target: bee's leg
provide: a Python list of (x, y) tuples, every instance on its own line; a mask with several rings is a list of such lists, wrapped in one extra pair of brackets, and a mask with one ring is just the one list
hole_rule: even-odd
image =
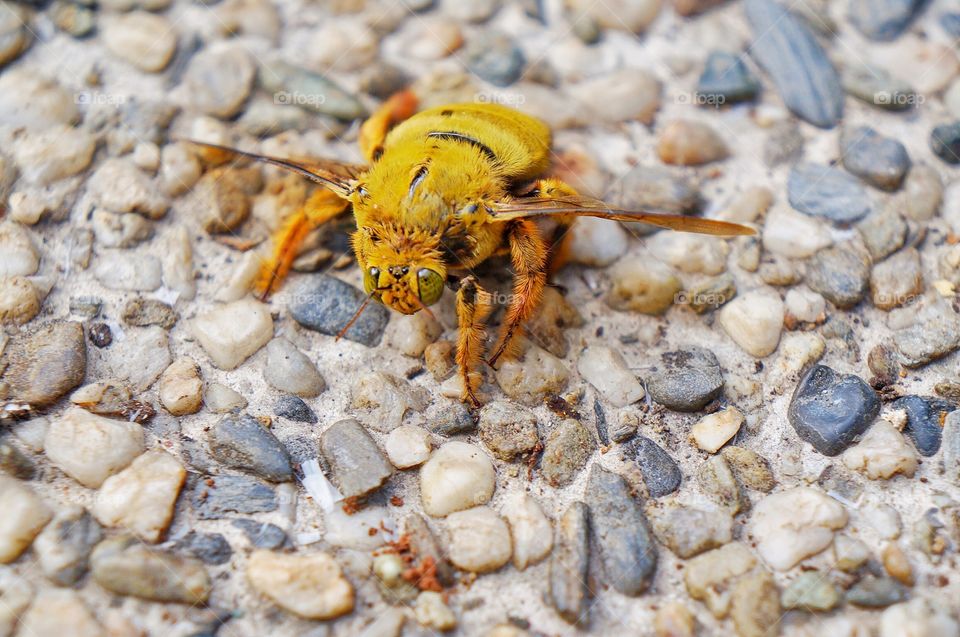
[(348, 209), (350, 203), (340, 198), (332, 192), (323, 188), (316, 188), (304, 204), (284, 222), (283, 226), (275, 233), (273, 251), (270, 257), (264, 260), (253, 286), (261, 299), (265, 300), (282, 282), (289, 272), (296, 257), (300, 246), (309, 233), (321, 225), (333, 219)]
[(459, 325), (456, 360), (463, 384), (463, 400), (468, 400), (475, 406), (479, 406), (480, 402), (475, 395), (482, 383), (482, 373), (479, 369), (482, 359), (485, 330), (484, 322), (493, 308), (491, 295), (481, 287), (474, 276), (468, 276), (461, 280), (456, 299), (456, 307)]
[[(550, 257), (549, 258), (548, 272), (551, 276), (558, 271), (568, 262), (572, 237), (570, 229), (576, 220), (576, 216), (572, 215), (554, 217), (558, 225), (554, 232), (549, 248)], [(553, 178), (547, 178), (536, 181), (534, 188), (538, 197), (547, 198), (567, 196), (578, 196), (579, 194), (573, 187), (559, 179)]]
[(530, 219), (522, 219), (512, 222), (507, 231), (513, 269), (515, 273), (513, 292), (497, 346), (488, 362), (494, 367), (503, 354), (513, 355), (511, 348), (520, 324), (532, 314), (540, 300), (546, 280), (547, 264), (547, 246), (540, 234), (537, 225)]
[(378, 159), (383, 150), (382, 145), (389, 130), (402, 121), (410, 117), (416, 112), (419, 101), (412, 90), (407, 89), (393, 95), (376, 110), (362, 125), (359, 132), (359, 143), (361, 151), (368, 162), (372, 163)]

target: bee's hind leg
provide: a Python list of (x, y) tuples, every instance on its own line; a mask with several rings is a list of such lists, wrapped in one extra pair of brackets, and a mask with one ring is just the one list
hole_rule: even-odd
[(481, 406), (476, 394), (482, 383), (483, 377), (480, 368), (482, 358), (485, 334), (484, 322), (493, 309), (491, 294), (481, 287), (474, 276), (468, 276), (461, 280), (456, 299), (456, 308), (459, 325), (456, 358), (463, 386), (462, 400), (471, 402), (475, 407)]
[(412, 90), (406, 89), (393, 95), (382, 104), (361, 126), (359, 134), (359, 143), (361, 151), (368, 162), (373, 163), (378, 159), (383, 150), (383, 143), (387, 134), (395, 125), (412, 116), (416, 111), (420, 101)]

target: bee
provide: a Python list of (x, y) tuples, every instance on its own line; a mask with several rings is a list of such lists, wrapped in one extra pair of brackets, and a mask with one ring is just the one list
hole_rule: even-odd
[(523, 323), (536, 311), (549, 273), (565, 261), (566, 240), (545, 237), (536, 220), (550, 218), (557, 222), (554, 236), (570, 237), (565, 231), (578, 216), (592, 216), (617, 221), (639, 221), (666, 229), (726, 236), (753, 234), (752, 228), (728, 222), (676, 215), (611, 208), (600, 200), (582, 196), (562, 180), (545, 176), (550, 166), (551, 130), (542, 121), (508, 107), (490, 103), (451, 104), (417, 112), (418, 100), (410, 90), (393, 95), (360, 127), (359, 144), (367, 166), (327, 160), (305, 161), (277, 158), (196, 142), (214, 152), (224, 152), (292, 170), (321, 185), (277, 234), (271, 259), (265, 262), (255, 287), (264, 298), (276, 289), (290, 269), (300, 242), (315, 228), (351, 210), (357, 226), (351, 240), (368, 297), (404, 314), (414, 314), (438, 302), (448, 286), (455, 291), (458, 332), (456, 356), (464, 401), (477, 406), (486, 333), (484, 323), (494, 308), (492, 296), (470, 271), (494, 255), (509, 255), (514, 275), (513, 288), (498, 338), (486, 362), (494, 368), (502, 358), (513, 356)]

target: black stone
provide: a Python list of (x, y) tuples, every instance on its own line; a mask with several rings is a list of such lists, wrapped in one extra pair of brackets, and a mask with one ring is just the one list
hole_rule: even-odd
[(800, 437), (811, 444), (821, 453), (828, 456), (836, 456), (853, 443), (858, 436), (864, 432), (879, 414), (880, 402), (875, 392), (858, 376), (841, 374), (823, 364), (811, 367), (799, 382), (791, 400), (788, 411), (788, 419)]
[[(335, 337), (348, 323), (363, 303), (367, 300), (367, 295), (361, 290), (334, 277), (325, 274), (306, 278), (303, 283), (292, 287), (289, 293), (288, 309), (293, 319), (305, 327)], [(389, 309), (378, 303), (370, 302), (343, 336), (348, 339), (371, 347), (378, 344), (389, 319)]]
[(944, 420), (947, 414), (957, 409), (957, 405), (949, 401), (937, 398), (912, 395), (907, 395), (893, 402), (891, 406), (895, 409), (901, 409), (905, 411), (907, 416), (907, 421), (904, 431), (912, 440), (920, 455), (927, 457), (934, 455), (939, 449), (941, 445)]
[(682, 478), (681, 470), (669, 454), (652, 440), (643, 436), (638, 436), (622, 446), (622, 456), (624, 460), (634, 460), (639, 466), (648, 494), (652, 498), (658, 498), (674, 492), (679, 488)]
[(654, 401), (674, 410), (688, 412), (700, 410), (720, 394), (724, 381), (719, 363), (715, 355), (709, 350), (698, 347), (664, 353), (661, 358), (663, 365), (646, 379), (648, 393)]
[(231, 475), (201, 477), (192, 488), (191, 501), (199, 519), (221, 519), (229, 512), (248, 514), (273, 511), (278, 508), (278, 498), (272, 487), (259, 480), (245, 476)]
[(851, 0), (848, 13), (851, 22), (864, 36), (877, 41), (890, 41), (899, 37), (911, 24), (929, 3), (928, 0)]
[(261, 424), (258, 420), (247, 414), (228, 414), (207, 432), (211, 456), (224, 466), (249, 472), (272, 482), (285, 482), (293, 479), (293, 473), (288, 452), (274, 434)]
[(191, 530), (186, 536), (176, 542), (174, 548), (180, 551), (197, 558), (207, 564), (220, 565), (229, 561), (233, 552), (230, 545), (221, 533), (198, 533)]
[(933, 152), (944, 161), (950, 164), (960, 164), (960, 122), (941, 125), (934, 128), (931, 134), (930, 141), (930, 145)]
[(837, 73), (814, 34), (802, 19), (790, 13), (786, 7), (774, 0), (746, 0), (744, 4), (747, 17), (755, 37), (751, 45), (751, 54), (758, 63), (772, 78), (787, 107), (802, 119), (818, 127), (831, 128), (839, 122), (843, 113), (844, 93)]
[(284, 395), (279, 398), (275, 404), (274, 409), (275, 416), (282, 417), (297, 422), (303, 422), (311, 424), (317, 424), (318, 418), (314, 411), (299, 397), (291, 395)]
[(257, 548), (272, 550), (278, 549), (284, 546), (287, 541), (287, 536), (283, 529), (273, 524), (247, 519), (236, 519), (232, 521), (232, 525), (242, 530), (251, 543)]
[(793, 167), (788, 178), (788, 198), (791, 205), (797, 210), (807, 215), (825, 218), (837, 223), (846, 224), (852, 223), (866, 216), (871, 210), (871, 203), (864, 188), (857, 179), (838, 169), (823, 165), (804, 163)]
[(725, 104), (753, 100), (756, 96), (760, 87), (758, 80), (752, 74), (739, 56), (724, 52), (712, 52), (706, 61), (704, 69), (699, 78), (696, 91), (696, 101), (697, 105), (720, 106)]

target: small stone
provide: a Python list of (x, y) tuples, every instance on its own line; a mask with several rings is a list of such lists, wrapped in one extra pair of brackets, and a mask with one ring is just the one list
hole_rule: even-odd
[(330, 467), (333, 480), (345, 498), (363, 497), (374, 491), (384, 484), (394, 470), (373, 439), (356, 419), (345, 419), (334, 423), (321, 435), (320, 450)]
[(125, 330), (123, 339), (115, 343), (110, 349), (108, 361), (112, 376), (124, 382), (134, 391), (146, 391), (172, 362), (169, 346), (169, 337), (165, 330), (157, 326), (145, 328), (136, 328)]
[(719, 321), (724, 330), (738, 346), (752, 356), (762, 358), (774, 352), (779, 344), (784, 318), (784, 305), (778, 294), (763, 291), (756, 291), (740, 296), (724, 306), (719, 312)]
[(809, 487), (797, 487), (770, 495), (757, 503), (751, 521), (751, 532), (757, 543), (757, 551), (766, 563), (778, 571), (788, 570), (804, 559), (822, 551), (833, 542), (834, 531), (845, 526), (848, 518), (847, 512), (840, 503), (819, 491)]
[(828, 456), (835, 456), (852, 444), (856, 437), (862, 434), (877, 417), (880, 406), (876, 393), (859, 377), (852, 375), (843, 375), (824, 365), (816, 365), (809, 370), (799, 382), (791, 400), (788, 413), (788, 419), (800, 437), (810, 443), (821, 453)]
[(40, 312), (42, 301), (39, 291), (28, 278), (19, 276), (0, 277), (0, 323), (6, 324), (21, 325), (30, 321)]
[(921, 0), (855, 0), (849, 4), (848, 15), (851, 22), (861, 33), (872, 40), (883, 41), (892, 41), (902, 34), (922, 11), (925, 5)]
[[(537, 312), (525, 325), (526, 333), (535, 335), (537, 344), (558, 358), (565, 358), (569, 352), (570, 347), (567, 335), (567, 328), (584, 326), (584, 320), (576, 308), (554, 287), (546, 287)], [(618, 224), (606, 224), (615, 228)], [(575, 227), (579, 227), (579, 222), (584, 220), (579, 220)]]
[(49, 460), (56, 466), (85, 486), (97, 489), (108, 476), (124, 468), (143, 450), (144, 440), (143, 431), (139, 424), (104, 418), (74, 406), (52, 422), (47, 432), (44, 445)]
[(932, 302), (923, 304), (917, 313), (913, 324), (894, 332), (894, 341), (901, 358), (901, 363), (909, 368), (918, 367), (945, 356), (960, 347), (960, 322), (955, 311), (948, 304), (937, 299)]
[(955, 484), (960, 484), (960, 411), (952, 411), (945, 416), (942, 436), (944, 465), (947, 470), (947, 478)]
[(325, 382), (313, 362), (288, 340), (282, 337), (277, 337), (270, 341), (266, 347), (267, 358), (264, 370), (264, 378), (273, 387), (283, 392), (294, 394), (303, 397), (314, 397), (320, 394), (325, 388)]
[(278, 509), (278, 497), (272, 487), (258, 480), (245, 476), (222, 475), (208, 478), (197, 483), (191, 495), (191, 500), (199, 519), (219, 519), (225, 517), (223, 513), (230, 512), (248, 514), (272, 511)]
[(247, 578), (254, 590), (268, 598), (279, 607), (300, 617), (320, 620), (331, 619), (350, 612), (354, 607), (354, 591), (352, 585), (343, 575), (340, 567), (332, 557), (325, 553), (312, 553), (297, 555), (289, 555), (258, 549), (252, 553), (247, 563)]
[(444, 554), (425, 517), (418, 513), (410, 513), (404, 519), (402, 527), (403, 533), (409, 540), (410, 549), (412, 554), (420, 557), (419, 565), (425, 565), (427, 560), (431, 561), (436, 568), (435, 574), (438, 581), (444, 586), (450, 586), (455, 584), (454, 570)]
[(888, 504), (881, 503), (872, 507), (865, 507), (861, 508), (860, 512), (864, 520), (877, 531), (881, 538), (890, 540), (898, 538), (901, 534), (902, 526), (900, 515), (896, 509)]
[(572, 419), (565, 419), (549, 433), (546, 439), (540, 465), (541, 474), (548, 483), (555, 487), (564, 486), (570, 483), (585, 465), (597, 446), (596, 442), (591, 432), (579, 421)]
[(786, 120), (773, 125), (763, 147), (763, 156), (765, 164), (769, 167), (774, 167), (784, 164), (793, 164), (802, 158), (805, 140), (796, 123), (792, 121)]
[(588, 571), (590, 554), (589, 537), (589, 509), (583, 502), (573, 502), (562, 515), (559, 521), (556, 541), (549, 567), (549, 600), (560, 616), (568, 623), (586, 625), (589, 611), (588, 598)]
[(571, 237), (567, 245), (570, 261), (594, 267), (606, 267), (617, 261), (626, 251), (629, 245), (628, 235), (620, 225), (598, 218), (585, 217), (578, 220), (571, 230)]
[(843, 92), (839, 78), (826, 54), (811, 31), (802, 20), (789, 12), (787, 8), (779, 4), (762, 0), (749, 0), (745, 5), (747, 18), (755, 37), (750, 52), (759, 65), (771, 76), (786, 106), (801, 119), (821, 128), (831, 128), (839, 122), (843, 113)]
[(673, 304), (678, 294), (682, 289), (682, 283), (669, 266), (648, 258), (638, 258), (618, 261), (608, 272), (613, 285), (604, 300), (613, 309), (621, 311), (633, 311), (651, 315), (662, 315)]
[(743, 637), (764, 637), (769, 634), (771, 627), (776, 626), (782, 617), (779, 591), (772, 575), (765, 570), (757, 569), (738, 579), (734, 585), (731, 601), (731, 617), (738, 636)]
[(499, 459), (509, 462), (518, 456), (530, 453), (539, 442), (537, 419), (531, 412), (511, 403), (503, 401), (495, 401), (484, 406), (479, 415), (478, 426), (481, 440)]
[(119, 536), (103, 540), (94, 550), (91, 557), (91, 571), (94, 579), (100, 586), (113, 593), (133, 596), (152, 601), (201, 604), (207, 601), (211, 586), (209, 577), (202, 563), (195, 559), (180, 557), (148, 547), (132, 536)]
[(888, 543), (881, 552), (881, 557), (884, 568), (890, 576), (906, 586), (914, 586), (914, 577), (913, 570), (907, 557), (901, 548), (895, 543)]
[(859, 581), (848, 590), (845, 596), (847, 603), (866, 608), (884, 608), (903, 601), (908, 597), (908, 592), (904, 587), (893, 579), (881, 577), (869, 577)]
[(127, 302), (122, 311), (121, 317), (126, 324), (138, 327), (145, 327), (156, 325), (166, 329), (171, 329), (176, 323), (179, 318), (178, 313), (169, 305), (158, 300), (137, 297)]
[(880, 261), (900, 249), (906, 241), (909, 229), (905, 220), (901, 215), (889, 209), (875, 211), (858, 224), (857, 228), (874, 262)]
[(848, 246), (840, 246), (821, 250), (808, 263), (806, 279), (807, 285), (814, 291), (819, 293), (839, 308), (846, 309), (854, 307), (864, 296), (870, 275), (871, 267), (869, 257), (855, 248)]
[(718, 277), (708, 280), (701, 284), (688, 289), (682, 293), (693, 311), (699, 314), (703, 314), (714, 311), (721, 307), (736, 296), (737, 291), (735, 279), (728, 272)]
[(81, 324), (73, 322), (55, 322), (29, 330), (22, 331), (11, 339), (4, 353), (4, 358), (7, 365), (2, 377), (3, 382), (7, 384), (10, 395), (35, 407), (45, 407), (53, 404), (60, 398), (83, 382), (87, 365), (86, 348)]
[(226, 48), (206, 48), (193, 56), (183, 78), (182, 82), (190, 101), (196, 109), (203, 113), (226, 119), (230, 118), (240, 112), (251, 92), (256, 74), (256, 67), (249, 55), (240, 46)]
[(886, 420), (880, 420), (871, 427), (857, 445), (846, 450), (842, 458), (845, 465), (852, 470), (859, 470), (871, 479), (889, 479), (898, 474), (912, 477), (917, 467), (917, 457), (898, 430)]
[(40, 566), (45, 576), (59, 586), (72, 586), (80, 580), (88, 569), (89, 557), (93, 547), (102, 539), (102, 531), (100, 526), (82, 506), (72, 505), (61, 510), (36, 538), (33, 547), (37, 555)]
[(426, 513), (434, 517), (443, 517), (451, 513), (484, 504), (491, 498), (495, 485), (495, 472), (492, 464), (480, 448), (464, 442), (450, 441), (441, 446), (422, 467), (420, 471), (420, 487), (422, 504)]
[(831, 245), (833, 241), (829, 229), (821, 222), (808, 216), (799, 214), (784, 206), (776, 206), (767, 216), (762, 235), (763, 247), (771, 252), (790, 258), (806, 258)]
[(158, 219), (164, 216), (170, 204), (150, 179), (129, 160), (122, 158), (108, 158), (100, 164), (87, 182), (87, 192), (95, 203), (106, 210), (116, 213), (139, 213), (151, 219)]
[(526, 64), (526, 60), (521, 49), (510, 38), (503, 34), (494, 32), (483, 33), (469, 40), (463, 52), (464, 63), (469, 71), (486, 81), (496, 86), (505, 87), (516, 81), (521, 75)]
[(906, 425), (903, 430), (910, 437), (921, 456), (927, 457), (934, 456), (941, 446), (943, 424), (948, 414), (957, 409), (956, 405), (950, 401), (934, 398), (911, 395), (899, 399), (892, 404), (893, 409), (902, 409), (906, 411), (907, 417)]
[(231, 388), (216, 382), (212, 382), (207, 385), (204, 393), (203, 402), (210, 411), (216, 413), (227, 413), (239, 410), (245, 408), (248, 404), (245, 398), (240, 394)]
[[(720, 274), (726, 270), (726, 263), (730, 249), (726, 243), (702, 235), (668, 232), (662, 232), (656, 234), (646, 242), (653, 257), (683, 272), (712, 274)], [(675, 302), (681, 302), (679, 295)]]
[(850, 537), (844, 534), (838, 534), (834, 539), (834, 552), (836, 567), (845, 572), (854, 572), (864, 564), (871, 556), (870, 549), (861, 541)]
[(742, 413), (734, 407), (728, 407), (720, 411), (706, 416), (696, 423), (691, 430), (691, 438), (700, 449), (714, 454), (725, 444), (736, 435), (743, 423), (744, 418)]
[(732, 599), (733, 585), (737, 578), (748, 572), (756, 566), (757, 560), (747, 547), (739, 542), (733, 542), (695, 557), (685, 563), (684, 578), (685, 587), (692, 598), (703, 601), (716, 618), (721, 619), (728, 615)]
[[(367, 298), (362, 291), (332, 276), (321, 276), (305, 278), (302, 284), (291, 287), (288, 307), (291, 317), (302, 326), (330, 336), (336, 336), (344, 328)], [(389, 318), (389, 309), (379, 304), (369, 304), (364, 311), (344, 334), (344, 338), (372, 347), (379, 343)]]
[(148, 542), (157, 542), (166, 530), (173, 518), (176, 501), (186, 477), (186, 472), (179, 460), (160, 447), (145, 453), (136, 459), (125, 469), (105, 480), (97, 495), (92, 511), (95, 518), (104, 526), (121, 528)]
[(661, 104), (662, 86), (660, 82), (652, 73), (634, 68), (626, 68), (578, 83), (573, 90), (590, 112), (603, 122), (614, 123), (629, 121), (638, 121), (649, 126)]
[(694, 637), (696, 633), (696, 621), (694, 616), (688, 608), (679, 602), (672, 601), (664, 604), (657, 611), (654, 621), (654, 637)]
[(86, 385), (75, 391), (70, 397), (70, 401), (97, 415), (115, 417), (132, 422), (145, 423), (156, 414), (151, 404), (134, 399), (128, 387), (119, 381), (105, 380), (100, 382)]
[(905, 180), (901, 192), (896, 195), (894, 202), (895, 209), (903, 213), (906, 217), (918, 221), (928, 220), (935, 216), (940, 208), (943, 197), (943, 184), (938, 172), (930, 166), (923, 164), (912, 167)]
[(901, 635), (914, 635), (918, 637), (956, 637), (960, 632), (960, 623), (954, 618), (946, 607), (935, 601), (921, 597), (917, 597), (909, 601), (892, 605), (884, 610), (880, 619), (880, 637), (897, 637)]
[(721, 137), (711, 128), (703, 123), (683, 119), (671, 121), (661, 132), (658, 140), (657, 149), (658, 155), (663, 162), (669, 164), (688, 166), (697, 166), (721, 160), (728, 156), (728, 149)]
[(840, 224), (852, 223), (867, 215), (872, 208), (866, 192), (857, 179), (835, 168), (814, 164), (804, 163), (793, 166), (788, 179), (788, 197), (791, 205), (797, 210), (810, 216), (821, 217)]
[(242, 530), (254, 547), (264, 549), (272, 550), (281, 548), (287, 543), (287, 534), (279, 527), (270, 523), (260, 522), (249, 519), (236, 519), (232, 521), (232, 525)]
[(202, 405), (202, 390), (203, 384), (199, 368), (193, 359), (185, 356), (173, 362), (160, 376), (158, 394), (159, 400), (171, 415), (178, 416), (196, 413)]
[(721, 455), (735, 475), (738, 482), (751, 489), (767, 493), (771, 491), (776, 485), (776, 481), (770, 469), (769, 464), (762, 456), (749, 449), (732, 445), (722, 448)]
[(945, 162), (949, 164), (960, 164), (960, 122), (936, 126), (932, 131), (930, 137), (930, 147), (933, 152)]
[(201, 165), (193, 151), (186, 143), (180, 142), (164, 145), (161, 150), (159, 173), (160, 182), (163, 190), (168, 196), (175, 197), (187, 191), (197, 182), (201, 175)]
[(0, 67), (14, 60), (30, 46), (31, 40), (29, 36), (32, 32), (28, 24), (29, 18), (24, 8), (10, 3), (4, 2), (0, 7)]
[(422, 591), (417, 598), (414, 613), (417, 622), (426, 628), (441, 631), (448, 631), (454, 629), (457, 624), (456, 616), (444, 601), (443, 596), (439, 593), (432, 591)]
[(273, 93), (275, 102), (294, 104), (303, 109), (330, 116), (343, 121), (351, 121), (365, 116), (366, 112), (359, 100), (324, 75), (278, 60), (266, 62), (261, 60), (258, 78), (261, 85), (269, 93)]
[(39, 268), (40, 262), (40, 254), (37, 248), (32, 234), (20, 224), (9, 221), (0, 223), (0, 277), (27, 276), (35, 274)]
[(224, 34), (228, 36), (233, 35), (258, 36), (271, 42), (275, 40), (281, 28), (280, 18), (276, 8), (269, 2), (262, 0), (230, 0), (217, 4), (212, 13), (216, 16), (217, 21)]
[[(701, 196), (697, 185), (680, 172), (657, 165), (652, 166), (637, 166), (612, 185), (608, 196), (610, 205), (626, 209), (651, 209), (678, 214), (687, 214), (699, 211), (701, 207)], [(627, 226), (647, 235), (654, 230), (650, 225), (639, 223), (631, 223)]]
[(716, 356), (709, 350), (698, 347), (664, 353), (661, 357), (662, 364), (647, 379), (647, 388), (654, 401), (674, 410), (688, 412), (700, 410), (708, 403), (719, 395), (723, 386), (723, 376)]
[(581, 353), (578, 363), (578, 370), (583, 378), (594, 386), (605, 399), (616, 407), (623, 407), (643, 399), (645, 392), (642, 385), (633, 372), (631, 372), (620, 352), (604, 346), (594, 345), (587, 348)]
[(245, 414), (229, 414), (222, 419), (214, 426), (209, 428), (207, 433), (211, 456), (224, 466), (248, 472), (271, 482), (285, 482), (293, 479), (293, 472), (287, 450), (271, 431), (255, 418)]
[(192, 332), (218, 369), (233, 370), (268, 342), (273, 337), (273, 322), (267, 307), (263, 304), (249, 299), (244, 299), (216, 307), (197, 316), (192, 323)]
[(0, 442), (0, 471), (13, 477), (25, 480), (30, 480), (34, 478), (36, 474), (36, 468), (32, 460), (18, 449), (7, 442)]
[(687, 559), (723, 545), (732, 540), (732, 517), (724, 512), (714, 511), (706, 511), (671, 503), (663, 506), (652, 503), (646, 507), (646, 513), (650, 520), (653, 532), (659, 542), (667, 547), (680, 558)]
[[(280, 397), (274, 405), (274, 414), (279, 417), (285, 418), (297, 422), (302, 422), (311, 424), (315, 424), (320, 421), (313, 409), (302, 399), (296, 396), (288, 395)], [(244, 407), (247, 401), (244, 398)]]
[(397, 468), (406, 469), (418, 466), (425, 462), (430, 456), (432, 449), (431, 433), (422, 427), (410, 425), (402, 425), (390, 431), (385, 441), (384, 450), (391, 463)]
[(73, 637), (95, 637), (106, 634), (102, 626), (77, 592), (69, 589), (46, 588), (40, 591), (29, 608), (19, 619), (18, 633), (41, 636), (69, 634)]
[(396, 314), (387, 327), (385, 334), (386, 343), (407, 356), (418, 358), (423, 355), (427, 347), (441, 336), (443, 332), (443, 326), (436, 318), (424, 312), (420, 312), (410, 315)]
[(736, 514), (750, 506), (749, 500), (745, 497), (732, 469), (723, 456), (715, 455), (709, 457), (702, 465), (697, 475), (698, 482), (705, 493), (718, 503), (721, 508), (732, 516)]
[(806, 572), (801, 574), (782, 592), (780, 600), (782, 607), (789, 610), (804, 610), (810, 612), (826, 612), (836, 607), (841, 601), (840, 594), (824, 573), (815, 572)]
[(905, 305), (909, 305), (920, 297), (923, 292), (924, 285), (919, 253), (914, 247), (895, 254), (886, 260), (874, 266), (870, 276), (870, 285), (872, 301), (877, 308), (888, 310)]
[(659, 498), (674, 492), (679, 488), (682, 478), (681, 470), (669, 454), (652, 440), (643, 436), (639, 436), (623, 446), (622, 457), (626, 460), (632, 460), (636, 462), (642, 475), (649, 498)]
[(250, 197), (258, 192), (262, 185), (261, 175), (259, 167), (237, 168), (231, 166), (219, 167), (209, 171), (202, 176), (193, 188), (196, 198), (199, 218), (204, 229), (211, 234), (225, 234), (234, 233), (250, 215), (251, 207)]
[(897, 140), (883, 136), (867, 125), (843, 131), (840, 142), (843, 165), (848, 171), (875, 186), (884, 190), (893, 191), (900, 187), (911, 165), (910, 159), (905, 147)]
[(425, 388), (413, 385), (401, 378), (384, 372), (376, 371), (360, 376), (351, 390), (353, 408), (372, 409), (370, 416), (367, 420), (370, 427), (379, 431), (389, 431), (401, 424), (407, 411), (421, 412), (429, 402), (429, 396)]
[(452, 513), (447, 517), (447, 528), (450, 535), (448, 554), (451, 562), (460, 569), (476, 573), (484, 573), (498, 569), (509, 561), (512, 553), (512, 545), (509, 527), (493, 510), (485, 506), (478, 506), (465, 510)]
[(405, 55), (418, 60), (431, 61), (443, 59), (460, 49), (464, 41), (463, 31), (459, 24), (440, 17), (429, 17), (418, 20), (411, 21), (410, 28), (403, 30), (398, 37), (400, 44), (398, 45)]
[(569, 371), (562, 361), (555, 356), (537, 346), (531, 345), (521, 360), (506, 360), (500, 363), (495, 375), (498, 384), (507, 396), (517, 401), (529, 404), (537, 404), (545, 397), (551, 394), (559, 394), (566, 385), (569, 377)]
[(168, 237), (163, 259), (163, 281), (164, 285), (177, 293), (179, 297), (191, 301), (196, 295), (196, 285), (193, 258), (193, 250), (190, 237), (185, 227), (177, 226)]
[(219, 533), (198, 533), (191, 530), (186, 536), (176, 542), (175, 547), (178, 551), (184, 552), (206, 564), (215, 565), (221, 565), (229, 562), (233, 552), (225, 537)]
[(17, 559), (31, 544), (54, 514), (44, 502), (25, 482), (0, 474), (0, 505), (6, 513), (0, 526), (0, 563), (10, 563)]
[(20, 177), (28, 182), (42, 186), (81, 173), (90, 165), (96, 146), (96, 138), (90, 133), (67, 126), (59, 126), (42, 132), (35, 133), (22, 137), (14, 148), (14, 157), (20, 170)]
[(170, 61), (177, 47), (177, 36), (172, 24), (162, 16), (141, 11), (135, 11), (130, 13), (115, 17), (106, 21), (102, 36), (103, 41), (109, 51), (143, 71), (152, 72), (162, 71)]
[(139, 292), (149, 292), (159, 289), (162, 283), (162, 268), (160, 260), (153, 255), (121, 251), (112, 251), (108, 253), (102, 252), (94, 271), (94, 275), (103, 286), (113, 290)]
[[(35, 69), (25, 67), (5, 69), (0, 86), (0, 121), (13, 128), (23, 127), (28, 129), (41, 131), (59, 124), (69, 124), (79, 121), (79, 109), (72, 93)], [(9, 19), (10, 12), (5, 12), (5, 19)], [(23, 23), (17, 18), (18, 25)]]
[(511, 493), (502, 505), (501, 512), (509, 525), (513, 548), (512, 559), (514, 567), (521, 571), (545, 558), (553, 548), (553, 534), (551, 522), (535, 499), (525, 493)]
[(759, 91), (760, 85), (758, 81), (749, 70), (743, 60), (738, 56), (720, 51), (715, 51), (710, 53), (705, 63), (703, 71), (698, 80), (696, 92), (696, 104), (719, 107), (726, 104), (753, 100)]

